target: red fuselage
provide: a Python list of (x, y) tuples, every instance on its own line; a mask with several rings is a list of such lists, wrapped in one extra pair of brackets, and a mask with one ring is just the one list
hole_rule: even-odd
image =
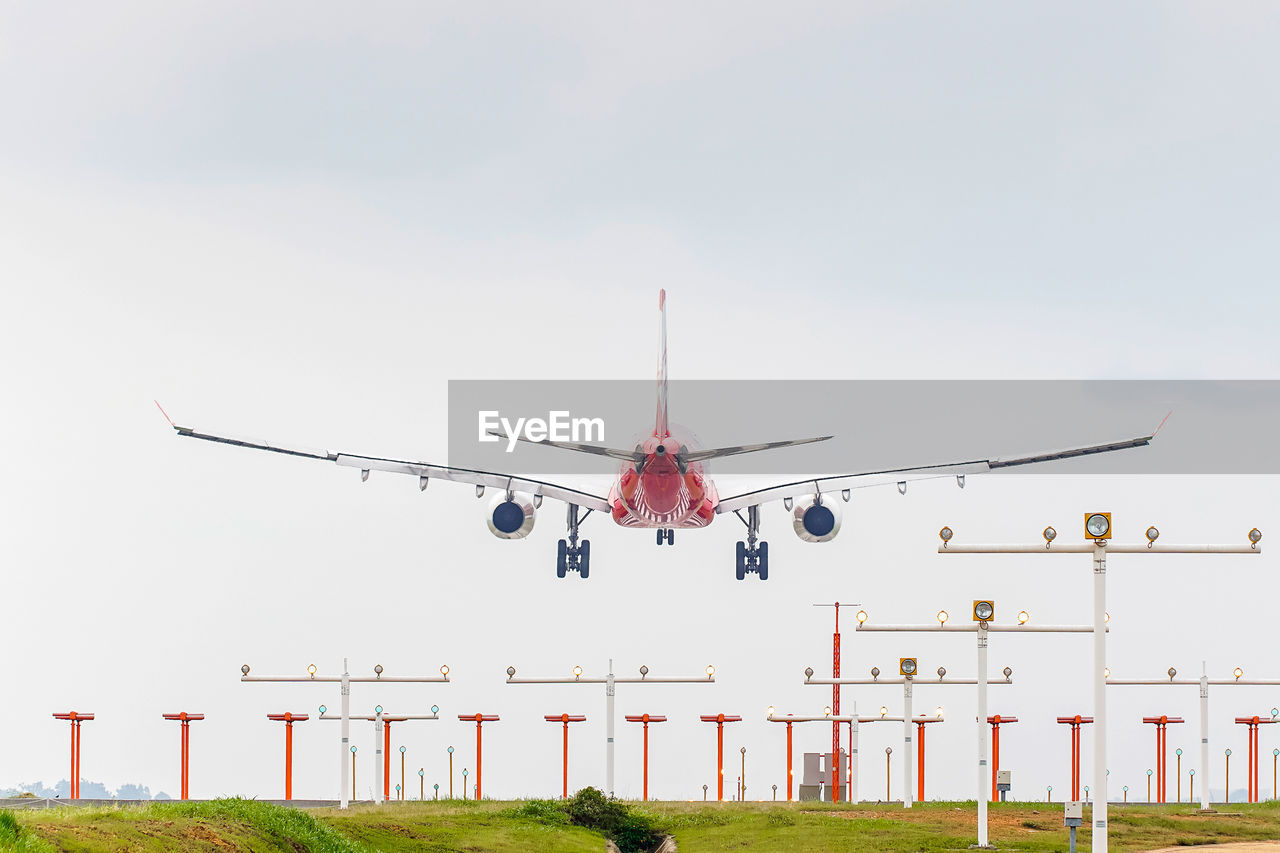
[(689, 448), (687, 443), (671, 435), (660, 437), (655, 433), (639, 446), (645, 457), (642, 463), (624, 462), (609, 495), (614, 522), (625, 527), (662, 528), (699, 528), (709, 525), (714, 517), (718, 496), (713, 482), (707, 478), (701, 461), (682, 464), (679, 456)]

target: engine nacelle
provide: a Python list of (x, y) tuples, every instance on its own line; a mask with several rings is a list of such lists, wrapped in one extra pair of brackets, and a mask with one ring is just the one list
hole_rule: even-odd
[(806, 498), (796, 500), (792, 511), (794, 531), (799, 539), (808, 542), (826, 542), (835, 538), (839, 531), (841, 523), (841, 512), (839, 504), (831, 497), (810, 496)]
[(501, 493), (491, 502), (487, 521), (490, 532), (496, 537), (506, 539), (518, 539), (526, 537), (534, 527), (536, 510), (532, 498), (529, 494), (514, 492), (509, 500), (505, 493)]

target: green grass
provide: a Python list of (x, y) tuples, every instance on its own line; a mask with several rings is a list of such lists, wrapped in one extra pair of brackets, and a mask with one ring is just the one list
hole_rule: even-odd
[(4, 813), (15, 816), (23, 836), (32, 836), (50, 846), (25, 848), (14, 846), (0, 849), (25, 850), (126, 851), (154, 851), (234, 849), (264, 853), (305, 850), (315, 853), (367, 853), (371, 850), (319, 821), (307, 812), (241, 799), (227, 799), (201, 803), (167, 802), (136, 806), (72, 808)]
[[(362, 805), (347, 811), (328, 809), (297, 811), (245, 800), (223, 800), (210, 803), (158, 803), (141, 806), (0, 813), (0, 850), (27, 853), (68, 850), (98, 853), (117, 851), (235, 850), (299, 853), (363, 853), (367, 851), (464, 851), (468, 853), (601, 852), (604, 841), (599, 834), (567, 824), (564, 812), (548, 801), (484, 802), (441, 801)], [(976, 839), (974, 803), (929, 803), (907, 810), (891, 805), (649, 802), (628, 805), (676, 838), (681, 853), (717, 851), (787, 851), (793, 853), (934, 853), (966, 850)], [(1111, 849), (1119, 853), (1164, 847), (1280, 838), (1280, 804), (1222, 806), (1220, 815), (1200, 815), (1193, 806), (1111, 806)], [(990, 806), (991, 839), (1003, 850), (1045, 853), (1067, 849), (1061, 804), (1004, 803)], [(1090, 809), (1077, 841), (1081, 850), (1088, 850)]]

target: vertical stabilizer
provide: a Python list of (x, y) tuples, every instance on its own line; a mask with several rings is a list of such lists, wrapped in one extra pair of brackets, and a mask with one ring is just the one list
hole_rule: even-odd
[(659, 298), (660, 322), (659, 349), (659, 357), (657, 373), (658, 393), (656, 416), (655, 433), (660, 439), (669, 436), (668, 411), (667, 405), (668, 395), (667, 372), (667, 346), (665, 300), (665, 289), (660, 289)]

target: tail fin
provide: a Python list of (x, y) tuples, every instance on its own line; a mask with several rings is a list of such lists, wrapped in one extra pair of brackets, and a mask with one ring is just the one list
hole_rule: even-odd
[(668, 409), (667, 354), (667, 345), (665, 303), (665, 289), (660, 289), (659, 298), (660, 319), (659, 358), (657, 374), (658, 394), (656, 415), (655, 434), (662, 439), (669, 435)]

